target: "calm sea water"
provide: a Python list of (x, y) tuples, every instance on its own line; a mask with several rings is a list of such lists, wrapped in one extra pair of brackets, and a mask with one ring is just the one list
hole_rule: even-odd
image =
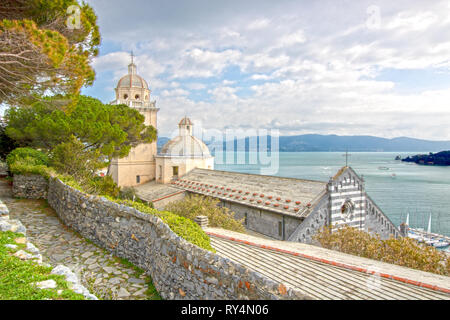
[[(432, 232), (438, 233), (450, 236), (450, 167), (423, 166), (394, 160), (397, 155), (404, 157), (418, 153), (394, 153), (372, 152), (362, 152), (360, 153), (352, 153), (349, 159), (349, 165), (360, 175), (364, 175), (366, 182), (366, 190), (370, 196), (381, 208), (390, 219), (397, 225), (405, 221), (408, 212), (410, 216), (410, 227), (427, 229), (430, 213), (432, 217)], [(328, 181), (345, 163), (345, 157), (342, 152), (288, 152), (279, 154), (279, 164), (277, 172), (272, 175), (324, 181)], [(215, 169), (221, 170), (260, 174), (262, 165), (249, 164), (249, 153), (242, 154), (236, 153), (241, 156), (245, 156), (248, 164), (233, 164), (229, 162), (225, 164), (221, 161), (223, 154), (216, 154), (216, 162)], [(386, 167), (390, 170), (380, 170), (380, 167)], [(235, 153), (235, 163), (237, 163), (237, 156)]]

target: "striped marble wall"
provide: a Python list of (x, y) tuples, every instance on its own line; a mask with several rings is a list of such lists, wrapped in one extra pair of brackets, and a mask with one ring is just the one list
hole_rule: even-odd
[(329, 192), (330, 220), (333, 229), (341, 227), (345, 225), (351, 226), (363, 230), (365, 229), (366, 205), (366, 195), (364, 189), (364, 181), (353, 172), (354, 171), (349, 169), (344, 171), (341, 175), (330, 181), (328, 188)]

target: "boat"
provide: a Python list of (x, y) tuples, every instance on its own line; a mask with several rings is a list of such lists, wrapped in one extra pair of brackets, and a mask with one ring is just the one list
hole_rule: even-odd
[(388, 167), (381, 166), (377, 168), (380, 170), (390, 170), (390, 168)]
[(435, 248), (445, 248), (450, 246), (450, 243), (443, 240), (438, 240), (438, 241), (432, 244)]
[(431, 212), (429, 218), (427, 230), (426, 231), (422, 228), (409, 228), (409, 214), (408, 212), (406, 219), (405, 225), (407, 225), (408, 229), (407, 237), (417, 241), (420, 243), (423, 243), (438, 249), (442, 249), (447, 248), (446, 251), (450, 251), (448, 247), (450, 246), (450, 238), (439, 234), (435, 234), (431, 232), (431, 227), (432, 217)]

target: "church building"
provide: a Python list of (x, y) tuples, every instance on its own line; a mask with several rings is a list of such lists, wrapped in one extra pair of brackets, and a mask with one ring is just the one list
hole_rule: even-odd
[[(111, 173), (114, 180), (120, 187), (134, 187), (139, 197), (146, 201), (152, 202), (157, 209), (163, 209), (169, 202), (178, 200), (189, 194), (202, 195), (219, 199), (221, 204), (235, 213), (235, 217), (243, 220), (247, 229), (273, 239), (311, 243), (316, 232), (323, 226), (331, 226), (336, 229), (346, 225), (380, 235), (383, 239), (403, 236), (398, 229), (367, 194), (365, 190), (365, 181), (351, 167), (345, 166), (327, 182), (221, 171), (214, 170), (214, 159), (204, 142), (193, 136), (193, 123), (187, 116), (178, 123), (179, 134), (164, 145), (161, 151), (157, 153), (156, 141), (133, 148), (127, 158), (113, 160), (111, 168)], [(137, 68), (133, 61), (128, 68), (128, 74), (120, 79), (116, 89), (116, 100), (111, 104), (125, 104), (136, 109), (145, 116), (145, 124), (157, 127), (157, 114), (159, 110), (151, 99), (151, 92), (146, 81), (137, 74)]]

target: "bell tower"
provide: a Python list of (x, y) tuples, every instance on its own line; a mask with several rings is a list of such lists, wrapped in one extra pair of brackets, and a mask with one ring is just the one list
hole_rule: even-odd
[[(149, 144), (142, 144), (132, 149), (127, 157), (120, 159), (113, 159), (111, 164), (110, 173), (117, 184), (121, 187), (129, 187), (139, 185), (155, 179), (156, 166), (155, 157), (157, 153), (157, 140)], [(137, 67), (134, 61), (134, 56), (131, 52), (131, 62), (128, 66), (128, 74), (124, 76), (119, 80), (116, 89), (115, 87), (116, 99), (110, 104), (124, 104), (139, 111), (145, 118), (145, 125), (152, 125), (156, 130), (157, 126), (157, 114), (159, 110), (156, 106), (156, 102), (150, 100), (151, 91), (146, 80), (137, 74)]]

